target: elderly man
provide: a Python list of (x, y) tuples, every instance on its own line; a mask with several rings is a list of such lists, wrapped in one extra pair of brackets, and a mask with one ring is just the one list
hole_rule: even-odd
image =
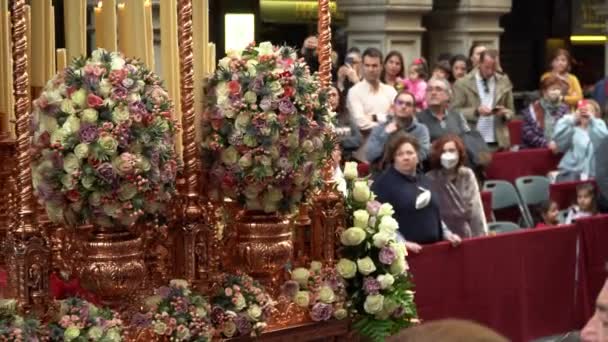
[(514, 106), (511, 82), (507, 76), (496, 73), (498, 55), (495, 51), (489, 50), (481, 53), (479, 67), (454, 83), (454, 96), (452, 107), (455, 111), (463, 113), (472, 128), (477, 128), (487, 145), (493, 149), (508, 148), (510, 144), (507, 123), (514, 116)]
[(608, 342), (608, 281), (607, 279), (598, 296), (596, 303), (596, 308), (594, 314), (585, 326), (581, 332), (581, 341), (586, 342)]
[(433, 77), (428, 82), (426, 93), (426, 100), (429, 107), (416, 115), (419, 122), (425, 125), (428, 129), (431, 141), (435, 140), (446, 134), (450, 134), (461, 135), (469, 129), (465, 119), (462, 114), (448, 109), (452, 91), (450, 85), (447, 80)]
[[(347, 96), (347, 107), (352, 117), (359, 128), (365, 140), (372, 129), (387, 120), (387, 113), (397, 93), (395, 89), (381, 82), (380, 77), (382, 69), (382, 53), (377, 49), (373, 48), (369, 48), (364, 51), (362, 57), (364, 80), (359, 82), (350, 89)], [(366, 152), (366, 145), (364, 141), (361, 147), (353, 156), (360, 161), (366, 161), (365, 150)]]

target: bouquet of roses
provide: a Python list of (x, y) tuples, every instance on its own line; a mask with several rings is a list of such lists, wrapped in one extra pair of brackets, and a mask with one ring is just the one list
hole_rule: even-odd
[(16, 301), (13, 299), (4, 299), (0, 301), (0, 341), (12, 341), (35, 342), (40, 341), (41, 331), (41, 326), (39, 320), (32, 318), (25, 318), (15, 313)]
[(80, 342), (93, 341), (116, 342), (122, 341), (123, 323), (119, 317), (118, 313), (106, 308), (100, 308), (84, 300), (77, 298), (71, 298), (61, 301), (60, 311), (58, 317), (58, 321), (51, 322), (48, 327), (49, 331), (49, 336), (52, 341), (71, 341)]
[(52, 221), (73, 226), (87, 222), (108, 227), (117, 224), (126, 226), (133, 225), (144, 213), (154, 214), (167, 203), (174, 191), (177, 163), (174, 147), (174, 136), (177, 128), (172, 116), (172, 104), (158, 76), (148, 70), (137, 60), (125, 59), (118, 53), (97, 49), (89, 59), (75, 59), (72, 64), (49, 81), (40, 97), (33, 103), (33, 182), (35, 193), (45, 206), (49, 217)]
[(193, 294), (189, 288), (187, 281), (179, 279), (170, 280), (170, 285), (158, 288), (154, 296), (148, 298), (145, 303), (148, 310), (145, 314), (137, 313), (133, 319), (133, 325), (142, 328), (150, 328), (156, 335), (168, 337), (172, 341), (188, 341), (203, 342), (210, 341), (214, 333), (209, 320), (209, 314), (210, 308), (208, 303), (201, 295)]
[(220, 61), (216, 72), (210, 81), (209, 95), (210, 103), (203, 120), (203, 151), (210, 167), (210, 185), (213, 196), (226, 196), (238, 201), (248, 209), (256, 210), (288, 212), (300, 202), (306, 190), (320, 181), (319, 173), (323, 160), (327, 158), (334, 147), (331, 131), (331, 116), (326, 94), (315, 75), (311, 75), (305, 63), (297, 58), (295, 50), (288, 47), (274, 47), (266, 41), (257, 47), (252, 44), (242, 51), (233, 51)]
[(334, 267), (324, 267), (320, 262), (312, 261), (309, 269), (303, 268), (297, 268), (293, 270), (291, 274), (292, 278), (283, 284), (283, 292), (299, 306), (309, 310), (310, 316), (313, 321), (327, 321), (333, 317), (340, 320), (346, 318), (348, 314), (346, 306), (346, 284), (343, 278), (339, 275)]
[(257, 281), (253, 280), (250, 276), (243, 274), (226, 275), (223, 280), (217, 294), (211, 300), (212, 304), (211, 321), (216, 329), (216, 334), (226, 338), (241, 336), (250, 336), (255, 337), (260, 335), (267, 325), (266, 323), (274, 307), (274, 302), (269, 295)]
[(387, 203), (382, 204), (374, 200), (375, 195), (370, 191), (367, 179), (358, 179), (356, 163), (346, 163), (344, 174), (347, 182), (348, 196), (346, 200), (347, 224), (350, 228), (342, 232), (340, 239), (342, 247), (340, 251), (341, 258), (336, 266), (338, 273), (347, 280), (347, 290), (353, 311), (362, 317), (353, 325), (362, 333), (375, 341), (384, 341), (387, 337), (416, 322), (416, 308), (413, 300), (415, 296), (411, 290), (413, 285), (407, 272), (406, 251), (404, 243), (397, 241), (398, 222), (392, 217), (394, 211), (391, 205)]

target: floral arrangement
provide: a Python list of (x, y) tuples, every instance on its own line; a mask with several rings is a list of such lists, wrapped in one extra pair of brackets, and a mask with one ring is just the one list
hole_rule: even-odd
[(173, 192), (177, 168), (173, 137), (177, 129), (176, 124), (172, 117), (172, 103), (158, 76), (148, 70), (137, 60), (125, 59), (118, 53), (97, 49), (89, 59), (76, 59), (65, 69), (48, 82), (41, 96), (34, 101), (33, 112), (33, 183), (35, 192), (46, 208), (49, 218), (55, 222), (76, 225), (87, 222), (107, 227), (117, 225), (130, 226), (143, 215), (156, 213), (170, 198)]
[(15, 313), (16, 301), (13, 299), (4, 299), (0, 301), (0, 341), (13, 341), (36, 342), (40, 341), (41, 331), (41, 326), (39, 320), (32, 318), (25, 318)]
[(392, 217), (394, 211), (391, 205), (387, 203), (382, 204), (374, 200), (375, 196), (369, 188), (367, 179), (358, 178), (357, 165), (353, 161), (345, 165), (344, 175), (347, 183), (348, 195), (346, 199), (347, 226), (351, 227), (342, 232), (340, 239), (342, 247), (340, 251), (341, 258), (336, 265), (337, 273), (346, 280), (346, 286), (353, 313), (361, 317), (353, 326), (374, 341), (383, 341), (389, 336), (417, 322), (417, 316), (412, 289), (413, 285), (407, 271), (406, 253), (405, 243), (397, 241), (398, 222)]
[(325, 267), (319, 262), (313, 261), (308, 269), (304, 268), (297, 268), (292, 271), (291, 275), (291, 279), (284, 283), (282, 290), (295, 303), (299, 306), (308, 309), (310, 316), (313, 321), (326, 321), (332, 318), (343, 319), (349, 315), (346, 306), (346, 285), (344, 279), (339, 275), (334, 267)]
[(319, 182), (319, 173), (323, 160), (327, 158), (334, 147), (331, 130), (331, 116), (326, 92), (322, 90), (317, 75), (311, 75), (303, 60), (298, 60), (295, 50), (288, 47), (274, 47), (270, 42), (265, 42), (256, 47), (253, 43), (242, 51), (233, 51), (220, 61), (216, 72), (210, 81), (208, 91), (211, 100), (204, 116), (202, 149), (210, 167), (210, 187), (214, 196), (224, 196), (237, 200), (248, 209), (269, 212), (288, 212), (303, 199), (305, 191)]
[(226, 338), (241, 336), (248, 336), (255, 337), (260, 336), (267, 325), (266, 322), (274, 309), (275, 304), (269, 295), (257, 281), (253, 280), (250, 276), (243, 274), (237, 274), (235, 275), (226, 275), (222, 281), (217, 293), (211, 300), (212, 304), (211, 321), (216, 329), (216, 335)]
[(93, 341), (116, 342), (122, 341), (123, 323), (116, 312), (104, 308), (100, 308), (84, 300), (75, 297), (61, 301), (60, 309), (57, 321), (48, 324), (49, 336), (52, 341), (73, 341), (77, 342), (84, 341)]
[(150, 328), (157, 335), (166, 337), (173, 341), (189, 341), (202, 342), (211, 341), (213, 334), (213, 329), (210, 323), (209, 318), (210, 307), (206, 299), (200, 295), (192, 293), (186, 280), (176, 279), (170, 281), (169, 286), (160, 287), (154, 296), (148, 298), (145, 303), (148, 310), (145, 314), (138, 313), (133, 318), (133, 325), (140, 328)]

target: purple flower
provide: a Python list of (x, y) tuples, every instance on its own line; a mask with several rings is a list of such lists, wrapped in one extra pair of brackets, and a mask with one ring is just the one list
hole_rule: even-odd
[(157, 294), (163, 298), (168, 298), (171, 292), (171, 290), (169, 287), (165, 286), (161, 286), (157, 291)]
[(363, 288), (366, 294), (369, 295), (374, 295), (379, 293), (381, 287), (379, 281), (372, 277), (365, 277), (363, 283)]
[(295, 107), (292, 102), (288, 99), (287, 98), (283, 98), (279, 103), (279, 111), (284, 114), (293, 114), (295, 111)]
[(178, 301), (174, 306), (175, 309), (177, 313), (185, 313), (189, 311), (188, 303), (184, 301)]
[(146, 315), (141, 313), (137, 313), (132, 317), (131, 322), (131, 324), (135, 326), (135, 327), (142, 328), (148, 327), (151, 323), (151, 319)]
[(143, 115), (144, 114), (148, 112), (144, 103), (140, 101), (137, 101), (132, 103), (129, 106), (129, 110), (133, 113), (138, 113)]
[(257, 93), (258, 93), (262, 90), (264, 86), (264, 82), (263, 77), (256, 77), (253, 81), (250, 86), (251, 90)]
[(106, 162), (99, 164), (96, 169), (96, 171), (100, 178), (104, 180), (107, 183), (112, 183), (115, 181), (116, 177), (112, 164), (108, 163), (109, 162)]
[(380, 252), (379, 255), (379, 260), (384, 264), (388, 265), (392, 264), (396, 257), (395, 251), (390, 247), (383, 247)]
[(222, 308), (218, 306), (214, 306), (211, 311), (210, 318), (211, 322), (215, 325), (217, 325), (222, 322), (225, 316), (225, 312)]
[(282, 287), (282, 292), (286, 295), (291, 298), (294, 297), (299, 290), (299, 285), (296, 281), (290, 280), (284, 283)]
[(240, 334), (240, 335), (248, 336), (252, 329), (252, 325), (249, 321), (245, 315), (238, 315), (234, 320), (234, 322)]
[(376, 216), (381, 206), (381, 203), (375, 200), (373, 201), (369, 201), (366, 208), (369, 214), (373, 216)]
[(270, 98), (266, 97), (265, 97), (261, 100), (260, 104), (260, 108), (264, 111), (267, 111), (271, 109), (272, 107), (272, 101)]
[(124, 78), (121, 83), (123, 87), (127, 88), (128, 89), (132, 87), (134, 83), (133, 79), (129, 78)]
[(113, 98), (118, 99), (124, 99), (126, 98), (128, 94), (128, 90), (125, 88), (121, 86), (116, 86), (118, 87), (113, 88), (112, 93)]
[(82, 124), (80, 128), (79, 133), (79, 137), (82, 142), (86, 143), (90, 143), (94, 141), (98, 138), (98, 130), (96, 126), (89, 124)]
[(332, 312), (333, 314), (333, 309), (331, 305), (319, 302), (314, 305), (311, 310), (310, 315), (313, 321), (325, 321), (331, 318)]

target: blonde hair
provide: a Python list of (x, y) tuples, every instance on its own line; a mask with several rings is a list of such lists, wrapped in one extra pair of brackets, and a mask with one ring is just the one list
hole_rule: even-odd
[(600, 106), (598, 102), (592, 99), (586, 99), (587, 104), (588, 104), (593, 108), (594, 112), (596, 118), (600, 118), (602, 114), (602, 112)]
[(492, 330), (477, 323), (471, 321), (455, 319), (446, 319), (442, 320), (434, 321), (406, 329), (393, 336), (387, 338), (386, 342), (432, 342), (436, 341), (447, 342), (508, 342), (508, 339)]

